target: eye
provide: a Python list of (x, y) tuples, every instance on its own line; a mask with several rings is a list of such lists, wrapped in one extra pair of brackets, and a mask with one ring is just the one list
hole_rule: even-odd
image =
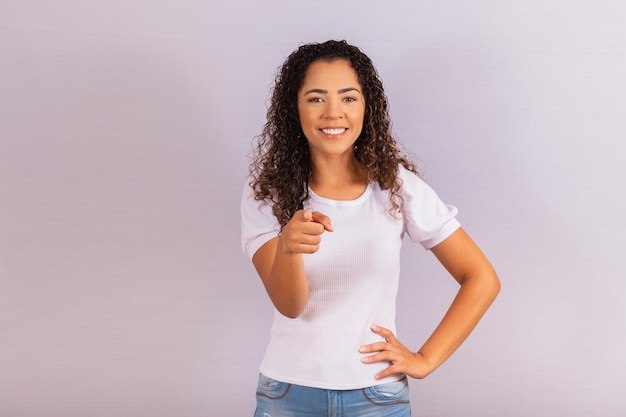
[(320, 97), (312, 97), (308, 99), (307, 98), (307, 102), (312, 103), (319, 103), (323, 102), (323, 99)]
[(352, 102), (357, 101), (357, 98), (356, 97), (348, 96), (343, 98), (343, 101), (348, 102)]

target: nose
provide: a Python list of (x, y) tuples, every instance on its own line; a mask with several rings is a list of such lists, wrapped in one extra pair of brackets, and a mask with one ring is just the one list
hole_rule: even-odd
[(343, 113), (341, 109), (340, 102), (339, 100), (328, 100), (326, 110), (324, 116), (327, 119), (336, 119), (341, 118), (343, 117)]

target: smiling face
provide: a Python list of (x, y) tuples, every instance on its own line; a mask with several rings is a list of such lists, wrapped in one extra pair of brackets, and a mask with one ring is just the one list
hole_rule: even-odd
[(353, 145), (362, 132), (365, 109), (365, 101), (357, 75), (347, 60), (339, 59), (331, 61), (322, 60), (313, 62), (306, 71), (302, 86), (298, 93), (298, 109), (301, 126), (309, 145), (310, 152), (313, 159), (324, 156), (346, 156), (354, 157)]

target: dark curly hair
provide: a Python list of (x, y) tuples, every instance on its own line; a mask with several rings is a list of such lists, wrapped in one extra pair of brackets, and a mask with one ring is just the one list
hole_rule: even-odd
[(297, 210), (302, 209), (304, 201), (309, 198), (308, 183), (311, 172), (311, 164), (308, 144), (301, 128), (298, 110), (298, 93), (303, 83), (305, 74), (311, 63), (321, 60), (332, 61), (339, 59), (347, 60), (356, 73), (362, 88), (366, 106), (362, 131), (355, 144), (355, 156), (366, 170), (369, 182), (377, 182), (382, 190), (390, 189), (391, 214), (394, 215), (402, 209), (403, 202), (398, 193), (400, 186), (397, 176), (399, 163), (412, 172), (416, 172), (415, 165), (403, 155), (391, 133), (388, 101), (378, 74), (371, 60), (358, 48), (343, 41), (330, 40), (322, 43), (303, 44), (289, 56), (277, 73), (265, 124), (262, 132), (258, 137), (250, 166), (251, 186), (257, 200), (272, 201), (273, 212), (282, 228), (286, 225)]

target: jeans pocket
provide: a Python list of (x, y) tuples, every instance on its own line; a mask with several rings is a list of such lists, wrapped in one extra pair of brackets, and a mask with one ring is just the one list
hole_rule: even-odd
[(409, 394), (408, 381), (405, 376), (404, 378), (398, 381), (387, 383), (365, 388), (363, 390), (365, 397), (372, 403), (380, 405), (387, 405), (405, 403), (409, 403)]
[(259, 378), (256, 395), (266, 397), (270, 399), (279, 399), (285, 396), (289, 390), (291, 384), (275, 380), (266, 376), (262, 374), (259, 374)]

